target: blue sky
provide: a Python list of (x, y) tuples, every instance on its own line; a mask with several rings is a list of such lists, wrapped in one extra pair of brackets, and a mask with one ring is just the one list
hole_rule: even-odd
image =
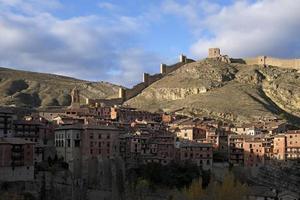
[(142, 80), (142, 72), (155, 73), (159, 72), (159, 63), (171, 64), (177, 61), (178, 55), (182, 53), (193, 59), (200, 59), (206, 57), (208, 47), (220, 47), (223, 53), (233, 57), (247, 57), (259, 55), (268, 55), (286, 58), (295, 57), (300, 57), (300, 0), (226, 0), (121, 0), (0, 0), (0, 66), (34, 71), (61, 74), (94, 81), (106, 81), (130, 87)]

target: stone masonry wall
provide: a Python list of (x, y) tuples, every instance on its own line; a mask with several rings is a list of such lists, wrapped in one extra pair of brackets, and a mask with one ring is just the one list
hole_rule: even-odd
[(264, 56), (257, 56), (259, 57), (251, 58), (247, 58), (243, 59), (245, 62), (245, 64), (253, 65), (254, 64), (258, 64), (263, 65), (263, 64), (267, 65), (276, 66), (282, 68), (287, 68), (296, 69), (300, 70), (300, 59), (282, 59), (270, 57)]

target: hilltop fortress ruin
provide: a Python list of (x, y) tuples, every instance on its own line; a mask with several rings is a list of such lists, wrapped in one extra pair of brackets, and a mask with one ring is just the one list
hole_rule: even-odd
[(226, 55), (221, 55), (220, 50), (219, 48), (210, 48), (209, 51), (208, 58), (214, 58), (229, 63), (238, 63), (250, 65), (258, 65), (271, 66), (275, 66), (281, 68), (295, 69), (300, 70), (300, 59), (283, 59), (266, 56), (259, 56), (251, 58), (230, 58)]
[[(189, 59), (185, 55), (181, 54), (179, 57), (179, 61), (175, 64), (171, 65), (167, 65), (162, 63), (160, 66), (160, 73), (155, 74), (151, 75), (147, 73), (143, 73), (142, 82), (134, 86), (130, 89), (120, 88), (118, 97), (113, 99), (92, 99), (86, 98), (86, 104), (91, 106), (112, 105), (119, 105), (141, 93), (143, 90), (153, 83), (159, 80), (168, 74), (174, 71), (184, 65), (190, 63), (195, 62), (195, 60)], [(237, 63), (249, 65), (253, 65), (274, 66), (284, 68), (300, 70), (300, 59), (285, 59), (275, 58), (267, 56), (259, 56), (252, 58), (231, 58), (227, 55), (222, 55), (220, 48), (208, 48), (208, 59), (216, 59), (222, 62), (231, 63)]]

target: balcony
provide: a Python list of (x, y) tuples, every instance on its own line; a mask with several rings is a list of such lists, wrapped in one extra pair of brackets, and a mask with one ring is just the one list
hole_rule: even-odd
[(24, 152), (24, 149), (22, 148), (17, 148), (13, 147), (12, 150), (12, 152), (18, 152), (16, 153)]
[(24, 157), (23, 153), (12, 153), (11, 157), (13, 161), (14, 160), (22, 160)]

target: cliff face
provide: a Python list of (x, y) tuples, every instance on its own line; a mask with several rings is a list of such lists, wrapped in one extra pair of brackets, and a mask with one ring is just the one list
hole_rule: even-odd
[(187, 64), (154, 83), (147, 88), (139, 95), (124, 103), (127, 105), (145, 110), (155, 111), (160, 110), (169, 112), (176, 111), (179, 113), (194, 116), (211, 116), (232, 121), (248, 121), (266, 117), (271, 118), (279, 116), (288, 118), (292, 120), (298, 120), (300, 115), (300, 74), (295, 70), (289, 70), (272, 67), (264, 67), (256, 65), (232, 64), (228, 64), (212, 59), (207, 59)]
[(78, 87), (81, 93), (82, 101), (84, 101), (84, 97), (93, 98), (106, 98), (117, 97), (119, 86), (103, 82), (89, 82), (68, 77), (48, 74), (29, 72), (0, 68), (0, 105), (9, 105), (33, 107), (33, 108), (51, 106), (66, 106), (70, 105), (71, 98), (69, 94), (72, 89), (76, 86)]

